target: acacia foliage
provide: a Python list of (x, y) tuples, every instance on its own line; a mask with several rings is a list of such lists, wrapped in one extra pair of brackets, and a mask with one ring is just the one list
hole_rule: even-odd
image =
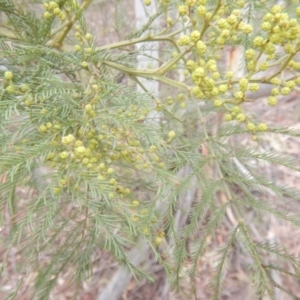
[[(135, 276), (151, 277), (150, 273), (134, 265), (127, 256), (127, 251), (142, 240), (146, 242), (160, 264), (164, 266), (172, 287), (180, 289), (183, 278), (194, 279), (198, 271), (198, 262), (205, 254), (218, 229), (227, 227), (228, 237), (216, 256), (216, 265), (210, 286), (214, 294), (214, 299), (219, 299), (226, 269), (230, 267), (230, 253), (243, 250), (251, 259), (249, 266), (259, 298), (267, 294), (271, 299), (275, 287), (292, 294), (273, 280), (271, 270), (299, 279), (299, 259), (289, 254), (282, 245), (255, 240), (253, 230), (253, 224), (259, 228), (262, 219), (266, 214), (300, 227), (299, 214), (291, 209), (299, 203), (299, 191), (274, 182), (259, 170), (262, 161), (267, 166), (279, 165), (299, 173), (299, 164), (294, 158), (266, 151), (259, 147), (243, 147), (230, 143), (230, 138), (246, 134), (263, 140), (265, 133), (298, 137), (300, 133), (284, 128), (272, 128), (267, 122), (245, 110), (244, 103), (248, 102), (248, 95), (255, 92), (264, 84), (271, 86), (268, 105), (275, 106), (280, 95), (286, 95), (298, 89), (300, 64), (296, 56), (299, 50), (300, 12), (296, 4), (287, 2), (285, 7), (268, 5), (260, 1), (167, 1), (157, 2), (157, 12), (146, 23), (121, 41), (100, 47), (86, 28), (85, 11), (92, 2), (87, 0), (80, 4), (73, 1), (44, 2), (42, 14), (38, 2), (31, 7), (8, 0), (0, 0), (0, 9), (3, 16), (0, 34), (1, 94), (0, 102), (1, 126), (0, 140), (1, 152), (0, 160), (2, 225), (11, 228), (4, 241), (8, 255), (16, 247), (25, 260), (18, 272), (36, 272), (32, 297), (47, 299), (61, 274), (67, 272), (70, 279), (80, 282), (93, 275), (93, 260), (98, 249), (109, 252), (117, 262), (125, 264)], [(139, 48), (140, 54), (125, 48), (141, 42), (156, 42), (167, 43), (168, 47), (161, 49), (163, 61), (158, 69), (139, 70), (137, 60), (150, 49)], [(245, 74), (239, 77), (220, 65), (222, 50), (226, 46), (243, 46)], [(144, 92), (119, 84), (111, 69), (123, 72), (140, 86)], [(162, 83), (164, 87), (161, 95), (153, 95), (139, 78), (144, 78)], [(175, 10), (176, 19), (167, 18), (164, 28), (154, 27), (153, 20), (163, 18)], [(20, 198), (19, 187), (36, 191), (26, 200)], [(224, 114), (224, 123), (217, 125), (216, 115)], [(243, 217), (250, 211), (255, 212), (252, 222)], [(176, 74), (184, 74), (184, 79), (177, 80)], [(232, 215), (229, 230), (227, 218)], [(271, 69), (267, 76), (261, 72)], [(19, 296), (16, 290), (10, 297)]]

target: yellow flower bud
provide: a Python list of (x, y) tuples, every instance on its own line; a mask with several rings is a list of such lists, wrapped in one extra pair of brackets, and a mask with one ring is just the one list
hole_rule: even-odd
[(140, 205), (140, 202), (136, 200), (133, 200), (131, 203), (132, 205), (136, 207)]
[(112, 168), (108, 168), (107, 170), (107, 174), (113, 174), (114, 173), (114, 169)]
[(250, 131), (255, 131), (256, 129), (256, 128), (255, 124), (251, 123), (248, 123), (247, 125), (247, 129)]
[(184, 5), (180, 5), (178, 8), (178, 12), (180, 16), (183, 16), (187, 14), (188, 12), (188, 6)]
[(224, 103), (220, 100), (215, 100), (214, 102), (214, 106), (217, 107), (221, 107), (223, 104)]
[(267, 130), (268, 128), (266, 124), (264, 123), (260, 123), (259, 125), (258, 123), (257, 130), (263, 132)]
[(277, 98), (273, 96), (269, 96), (268, 99), (268, 105), (273, 106), (275, 106), (276, 105), (278, 100), (277, 99)]
[(162, 244), (163, 240), (164, 239), (160, 237), (156, 237), (155, 240), (155, 244), (158, 246)]
[(8, 80), (11, 80), (13, 77), (13, 73), (10, 71), (6, 71), (4, 74), (4, 78)]
[(244, 114), (240, 113), (236, 116), (236, 120), (238, 120), (240, 122), (244, 122), (246, 120), (246, 116)]
[(173, 139), (176, 135), (175, 131), (171, 131), (168, 133), (168, 137), (171, 139)]
[(85, 36), (85, 37), (88, 41), (92, 39), (92, 35), (89, 33), (88, 32)]
[(195, 42), (197, 42), (199, 40), (200, 36), (200, 32), (198, 30), (194, 30), (190, 35), (190, 39)]
[(197, 11), (196, 11), (198, 16), (205, 16), (206, 12), (206, 7), (202, 5), (200, 5), (199, 7), (198, 5)]

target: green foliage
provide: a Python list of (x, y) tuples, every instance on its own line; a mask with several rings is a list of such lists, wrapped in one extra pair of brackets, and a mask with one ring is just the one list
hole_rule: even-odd
[[(152, 278), (151, 273), (135, 265), (128, 257), (127, 251), (144, 239), (159, 263), (163, 265), (168, 275), (172, 288), (180, 290), (186, 277), (193, 281), (199, 271), (198, 264), (210, 248), (220, 228), (228, 228), (228, 237), (218, 249), (214, 273), (209, 284), (215, 300), (220, 298), (226, 269), (230, 267), (230, 253), (241, 251), (250, 257), (249, 271), (252, 275), (259, 299), (267, 295), (271, 298), (276, 287), (291, 295), (288, 290), (274, 282), (270, 270), (300, 279), (299, 259), (286, 251), (282, 245), (255, 240), (253, 226), (261, 227), (265, 215), (271, 215), (298, 228), (300, 224), (299, 212), (292, 208), (299, 203), (299, 191), (275, 182), (261, 171), (261, 163), (266, 168), (276, 165), (296, 172), (300, 171), (299, 163), (295, 158), (251, 146), (246, 147), (232, 142), (235, 137), (252, 136), (254, 140), (272, 134), (299, 137), (299, 132), (285, 128), (270, 128), (244, 106), (249, 101), (248, 94), (257, 92), (260, 84), (268, 84), (277, 98), (276, 88), (283, 96), (299, 88), (300, 63), (295, 55), (299, 52), (300, 10), (291, 0), (286, 7), (266, 5), (261, 1), (157, 1), (158, 11), (140, 28), (128, 35), (128, 39), (99, 47), (97, 42), (87, 30), (85, 13), (92, 1), (61, 1), (27, 5), (7, 0), (0, 0), (1, 23), (0, 36), (0, 152), (0, 201), (3, 214), (1, 222), (10, 232), (4, 240), (7, 259), (14, 246), (25, 259), (18, 271), (23, 274), (31, 272), (36, 273), (31, 298), (48, 299), (62, 273), (71, 281), (81, 283), (92, 276), (95, 253), (100, 250), (109, 252), (118, 263), (126, 265), (134, 276)], [(220, 65), (224, 46), (240, 45), (244, 47), (246, 73), (239, 77)], [(156, 69), (139, 69), (140, 54), (151, 62), (147, 46), (133, 52), (134, 45), (154, 42), (165, 44), (163, 63)], [(121, 71), (140, 88), (118, 84), (112, 70)], [(144, 79), (160, 82), (164, 86), (160, 95), (153, 95)], [(166, 21), (167, 25), (160, 28), (154, 24), (157, 19), (170, 13), (176, 13), (176, 19)], [(269, 23), (277, 29), (261, 30), (262, 22)], [(29, 197), (22, 197), (18, 191), (22, 188), (28, 192)], [(251, 221), (245, 217), (249, 211), (255, 212)], [(226, 121), (219, 122), (215, 116), (224, 116)], [(120, 38), (121, 25), (115, 24)], [(272, 73), (261, 74), (273, 66)], [(178, 74), (185, 75), (185, 80), (179, 80)], [(10, 297), (18, 297), (17, 289)], [(117, 7), (116, 16), (122, 11)]]

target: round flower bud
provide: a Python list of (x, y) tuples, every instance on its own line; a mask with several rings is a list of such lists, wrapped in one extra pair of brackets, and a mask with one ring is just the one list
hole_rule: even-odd
[(43, 108), (40, 112), (40, 113), (44, 115), (48, 113), (48, 110)]
[(146, 6), (150, 6), (151, 4), (151, 0), (144, 0), (144, 3)]
[(269, 67), (269, 63), (267, 62), (262, 62), (259, 66), (259, 70), (264, 71), (268, 69)]
[(205, 16), (206, 12), (206, 7), (202, 5), (200, 5), (199, 7), (198, 5), (197, 11), (196, 11), (198, 16)]
[(220, 93), (224, 93), (228, 91), (228, 85), (224, 84), (221, 84), (218, 88), (218, 89)]
[(259, 84), (255, 83), (253, 83), (249, 85), (249, 89), (251, 92), (255, 92), (259, 90)]
[(184, 94), (180, 93), (181, 94), (178, 94), (177, 98), (179, 101), (183, 101), (185, 97)]
[(193, 71), (192, 76), (193, 80), (196, 79), (198, 79), (204, 76), (205, 75), (205, 71), (204, 68), (200, 67), (199, 67), (197, 68), (196, 68), (194, 72)]
[(206, 51), (206, 46), (204, 42), (202, 41), (198, 41), (196, 45), (196, 49), (199, 55), (200, 54), (204, 54)]
[(61, 179), (59, 183), (59, 184), (61, 187), (65, 187), (67, 185), (67, 181), (65, 179)]
[(9, 85), (8, 87), (7, 85), (6, 91), (11, 94), (15, 92), (16, 91), (16, 87), (13, 85)]
[(53, 190), (54, 195), (56, 195), (60, 194), (61, 190), (61, 188), (59, 187), (54, 187)]
[(264, 21), (269, 22), (273, 22), (274, 21), (274, 17), (271, 13), (267, 13), (263, 18)]
[(231, 114), (226, 114), (224, 118), (226, 122), (227, 121), (231, 121), (233, 118)]
[(229, 28), (229, 25), (226, 19), (222, 19), (222, 17), (217, 23), (218, 27), (221, 29), (225, 29)]
[(251, 60), (247, 63), (247, 67), (249, 71), (251, 71), (255, 70), (255, 62), (252, 60)]
[(258, 36), (254, 38), (253, 42), (253, 46), (256, 47), (262, 47), (264, 44), (264, 39), (260, 36)]
[(190, 39), (195, 42), (197, 42), (200, 38), (200, 32), (198, 30), (194, 30), (190, 35)]
[(254, 124), (250, 122), (247, 124), (247, 129), (250, 131), (255, 131), (256, 129), (256, 128), (255, 124)]
[(64, 12), (59, 12), (61, 13), (57, 16), (63, 21), (67, 18), (66, 17)]
[(132, 216), (130, 217), (133, 222), (135, 222), (139, 221), (139, 217), (135, 216)]
[(268, 128), (266, 124), (265, 123), (261, 123), (257, 125), (257, 130), (261, 132), (263, 132), (267, 130)]
[(236, 113), (240, 113), (241, 112), (241, 108), (239, 106), (235, 106), (232, 108), (232, 112)]
[(124, 188), (124, 194), (129, 195), (131, 194), (131, 192), (130, 188), (126, 188), (125, 190)]
[(189, 76), (189, 71), (188, 70), (184, 70), (183, 72), (184, 76)]
[(46, 133), (48, 129), (45, 125), (41, 125), (40, 127), (39, 125), (39, 131), (42, 133)]
[(249, 49), (245, 51), (245, 58), (248, 60), (250, 60), (254, 58), (255, 56), (255, 50), (251, 49)]
[(186, 64), (187, 69), (193, 69), (196, 65), (196, 63), (192, 60), (188, 60)]
[(212, 14), (211, 12), (207, 12), (205, 15), (205, 21), (208, 22), (211, 20)]
[(60, 7), (59, 9), (58, 7), (54, 9), (53, 12), (54, 15), (59, 15), (61, 12)]
[(199, 99), (203, 98), (204, 96), (204, 95), (200, 87), (198, 86), (194, 86), (192, 89), (192, 93)]
[(154, 145), (151, 145), (149, 149), (150, 152), (155, 152), (157, 149), (158, 148)]
[(241, 26), (240, 30), (246, 34), (250, 34), (253, 30), (253, 29), (252, 25), (248, 24), (243, 24), (245, 25)]
[(237, 17), (234, 15), (230, 15), (227, 19), (228, 24), (232, 25), (236, 25), (238, 21)]
[(82, 67), (85, 68), (89, 65), (88, 64), (86, 61), (83, 61), (81, 64)]
[(86, 105), (85, 106), (85, 111), (87, 111), (87, 112), (92, 110), (92, 105), (88, 104)]
[(48, 6), (50, 10), (53, 10), (58, 7), (58, 5), (55, 1), (51, 1), (50, 3), (49, 1), (49, 6)]
[(269, 55), (275, 55), (276, 48), (274, 44), (270, 43), (268, 43), (265, 47), (264, 52)]
[(242, 92), (245, 92), (247, 90), (248, 86), (248, 80), (245, 78), (241, 78), (239, 81), (239, 85)]
[(69, 156), (69, 152), (65, 151), (61, 152), (60, 152), (58, 156), (59, 156), (60, 159), (65, 159)]
[(210, 90), (210, 94), (213, 96), (217, 96), (219, 93), (219, 92), (218, 88), (214, 87)]
[(112, 168), (108, 168), (107, 170), (107, 174), (113, 174), (114, 173), (114, 169)]
[(80, 32), (76, 32), (75, 35), (78, 40), (81, 40), (82, 38), (82, 36)]
[(268, 99), (268, 105), (273, 106), (275, 106), (276, 105), (278, 100), (277, 99), (277, 98), (273, 96), (269, 96)]
[(90, 160), (87, 158), (83, 158), (82, 161), (82, 165), (86, 166), (87, 165), (89, 164)]
[(149, 229), (147, 228), (143, 228), (142, 230), (142, 234), (147, 235), (151, 234), (150, 233)]
[(223, 37), (220, 36), (216, 39), (216, 43), (219, 45), (223, 45), (227, 42), (226, 41)]
[(289, 80), (291, 81), (286, 81), (284, 84), (285, 86), (290, 88), (291, 89), (292, 89), (296, 86), (296, 82), (293, 80)]
[(235, 91), (234, 97), (237, 99), (243, 99), (244, 95), (245, 94), (241, 91), (237, 91), (236, 93)]
[(183, 36), (181, 36), (178, 41), (178, 45), (181, 46), (188, 45), (190, 42), (190, 37), (189, 37), (185, 35)]
[(184, 5), (180, 5), (178, 8), (178, 12), (180, 16), (183, 16), (187, 14), (188, 12), (188, 6)]
[(243, 0), (238, 0), (237, 3), (238, 7), (243, 8), (245, 5), (245, 1)]
[(55, 153), (53, 152), (51, 152), (47, 154), (46, 160), (50, 160), (54, 158), (55, 157)]
[(62, 144), (66, 145), (70, 144), (74, 142), (75, 138), (72, 134), (70, 134), (62, 138)]
[(4, 74), (4, 78), (8, 80), (11, 80), (13, 77), (13, 73), (10, 71), (6, 71)]
[(220, 35), (221, 37), (226, 39), (227, 38), (231, 35), (230, 30), (226, 29), (225, 29), (221, 31)]
[(106, 179), (105, 176), (101, 175), (98, 175), (97, 178), (98, 180), (103, 181)]
[(263, 22), (261, 25), (262, 30), (266, 31), (270, 31), (272, 27), (271, 23), (269, 22)]
[(133, 200), (131, 203), (132, 205), (136, 207), (140, 205), (140, 202), (136, 200)]
[(226, 73), (226, 76), (228, 79), (232, 79), (233, 77), (233, 72), (229, 71)]
[(218, 72), (213, 72), (212, 77), (214, 80), (221, 78), (220, 77), (220, 73)]
[(215, 100), (214, 102), (214, 106), (217, 107), (221, 107), (223, 104), (224, 103), (220, 100)]
[(183, 16), (182, 20), (184, 21), (182, 22), (188, 22), (189, 19), (188, 16), (184, 15), (186, 16)]
[(240, 113), (236, 116), (236, 120), (238, 120), (240, 122), (244, 122), (246, 120), (246, 116), (244, 114)]
[(288, 87), (283, 87), (280, 92), (281, 92), (282, 95), (288, 95), (291, 91), (292, 90)]
[(48, 19), (52, 17), (52, 14), (50, 12), (46, 11), (45, 13), (44, 11), (43, 17), (46, 19)]
[(175, 131), (171, 131), (168, 133), (168, 137), (171, 139), (173, 139), (176, 135)]
[(274, 96), (281, 94), (280, 93), (278, 88), (273, 88), (271, 91), (271, 95)]
[(279, 85), (280, 83), (280, 79), (276, 77), (275, 77), (271, 79), (270, 82), (275, 85)]
[(89, 47), (85, 49), (85, 52), (88, 54), (92, 54), (93, 53), (93, 49), (90, 47)]
[(88, 41), (92, 39), (92, 35), (89, 33), (88, 32), (85, 36), (86, 40), (88, 40)]
[(75, 51), (78, 52), (82, 50), (80, 49), (82, 49), (80, 45), (75, 45), (74, 48)]
[(279, 13), (283, 10), (282, 9), (280, 5), (276, 5), (271, 8), (271, 12), (274, 14)]
[(30, 87), (26, 84), (22, 84), (20, 87), (21, 92), (25, 92), (24, 93), (28, 91), (29, 91)]
[(155, 240), (155, 244), (158, 246), (162, 244), (163, 240), (164, 239), (160, 237), (156, 237)]

